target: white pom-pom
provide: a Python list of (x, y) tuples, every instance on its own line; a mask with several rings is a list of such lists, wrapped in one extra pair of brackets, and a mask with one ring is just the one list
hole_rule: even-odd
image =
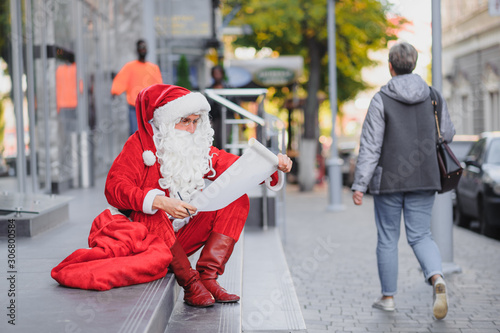
[(149, 150), (145, 150), (142, 155), (144, 163), (147, 166), (152, 166), (155, 164), (156, 160), (156, 158), (153, 152)]

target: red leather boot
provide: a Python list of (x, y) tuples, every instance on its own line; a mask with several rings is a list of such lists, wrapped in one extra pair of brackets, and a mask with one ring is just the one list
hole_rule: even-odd
[(170, 265), (170, 268), (173, 272), (178, 283), (184, 290), (184, 301), (189, 305), (196, 307), (207, 307), (212, 306), (215, 302), (214, 298), (211, 294), (201, 282), (199, 274), (197, 270), (192, 269), (186, 254), (180, 243), (176, 241), (170, 250), (173, 256), (173, 259)]
[(226, 264), (232, 253), (235, 243), (234, 239), (219, 233), (212, 232), (209, 237), (204, 247), (201, 252), (200, 257), (197, 263), (196, 268), (200, 274), (201, 282), (213, 296), (216, 302), (225, 303), (236, 302), (240, 300), (240, 296), (233, 294), (229, 294), (224, 288), (220, 286), (216, 280), (219, 275), (223, 274)]

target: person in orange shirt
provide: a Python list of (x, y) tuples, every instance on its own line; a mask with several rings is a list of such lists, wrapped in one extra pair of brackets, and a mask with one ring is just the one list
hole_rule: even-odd
[(127, 100), (129, 107), (129, 114), (130, 136), (138, 129), (136, 116), (135, 103), (137, 96), (141, 90), (154, 84), (159, 84), (163, 83), (161, 73), (159, 68), (156, 64), (146, 61), (147, 49), (147, 43), (143, 40), (138, 40), (136, 44), (137, 48), (138, 60), (136, 60), (126, 63), (118, 73), (113, 80), (111, 91), (111, 95), (119, 95), (126, 92)]
[[(74, 58), (71, 58), (69, 63), (60, 64), (57, 68), (56, 73), (56, 101), (57, 111), (63, 131), (67, 133), (76, 132), (78, 127), (77, 110), (78, 100), (77, 93), (78, 95), (77, 86), (77, 72), (76, 63), (74, 62)], [(68, 141), (69, 137), (67, 137)]]

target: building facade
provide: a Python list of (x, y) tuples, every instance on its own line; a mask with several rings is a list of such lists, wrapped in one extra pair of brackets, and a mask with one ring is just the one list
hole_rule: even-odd
[[(0, 126), (5, 138), (0, 144), (0, 188), (22, 192), (49, 193), (61, 193), (72, 187), (91, 187), (96, 177), (105, 175), (114, 159), (120, 151), (128, 137), (128, 108), (124, 94), (113, 97), (110, 92), (113, 77), (125, 63), (137, 59), (136, 41), (143, 38), (148, 44), (147, 60), (159, 65), (164, 83), (174, 84), (176, 63), (181, 55), (188, 57), (193, 73), (193, 88), (204, 88), (207, 84), (205, 57), (207, 48), (215, 45), (214, 17), (218, 10), (216, 1), (192, 0), (181, 4), (174, 0), (9, 0), (11, 28), (9, 56), (0, 65), (7, 64), (9, 75), (1, 78), (0, 82), (13, 81), (9, 91), (0, 94), (1, 116), (7, 119), (5, 129)], [(195, 14), (191, 8), (200, 8)]]
[(443, 93), (446, 99), (458, 134), (478, 134), (485, 131), (500, 130), (500, 16), (496, 6), (500, 9), (500, 1), (494, 0), (443, 0), (441, 9), (442, 15), (442, 27)]

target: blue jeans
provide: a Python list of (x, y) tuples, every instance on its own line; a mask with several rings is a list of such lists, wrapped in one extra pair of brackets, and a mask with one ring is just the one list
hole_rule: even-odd
[(429, 278), (436, 274), (442, 275), (442, 269), (440, 252), (432, 237), (430, 228), (431, 218), (431, 213), (435, 198), (435, 191), (416, 191), (414, 192), (402, 192), (386, 194), (373, 195), (378, 239), (376, 252), (377, 256), (378, 269), (383, 295), (392, 296), (397, 293), (398, 265), (398, 246), (401, 224), (401, 211), (403, 211), (407, 240), (421, 266), (425, 280), (429, 283)]
[(137, 131), (138, 127), (136, 112), (135, 106), (129, 105), (129, 134), (131, 135)]

